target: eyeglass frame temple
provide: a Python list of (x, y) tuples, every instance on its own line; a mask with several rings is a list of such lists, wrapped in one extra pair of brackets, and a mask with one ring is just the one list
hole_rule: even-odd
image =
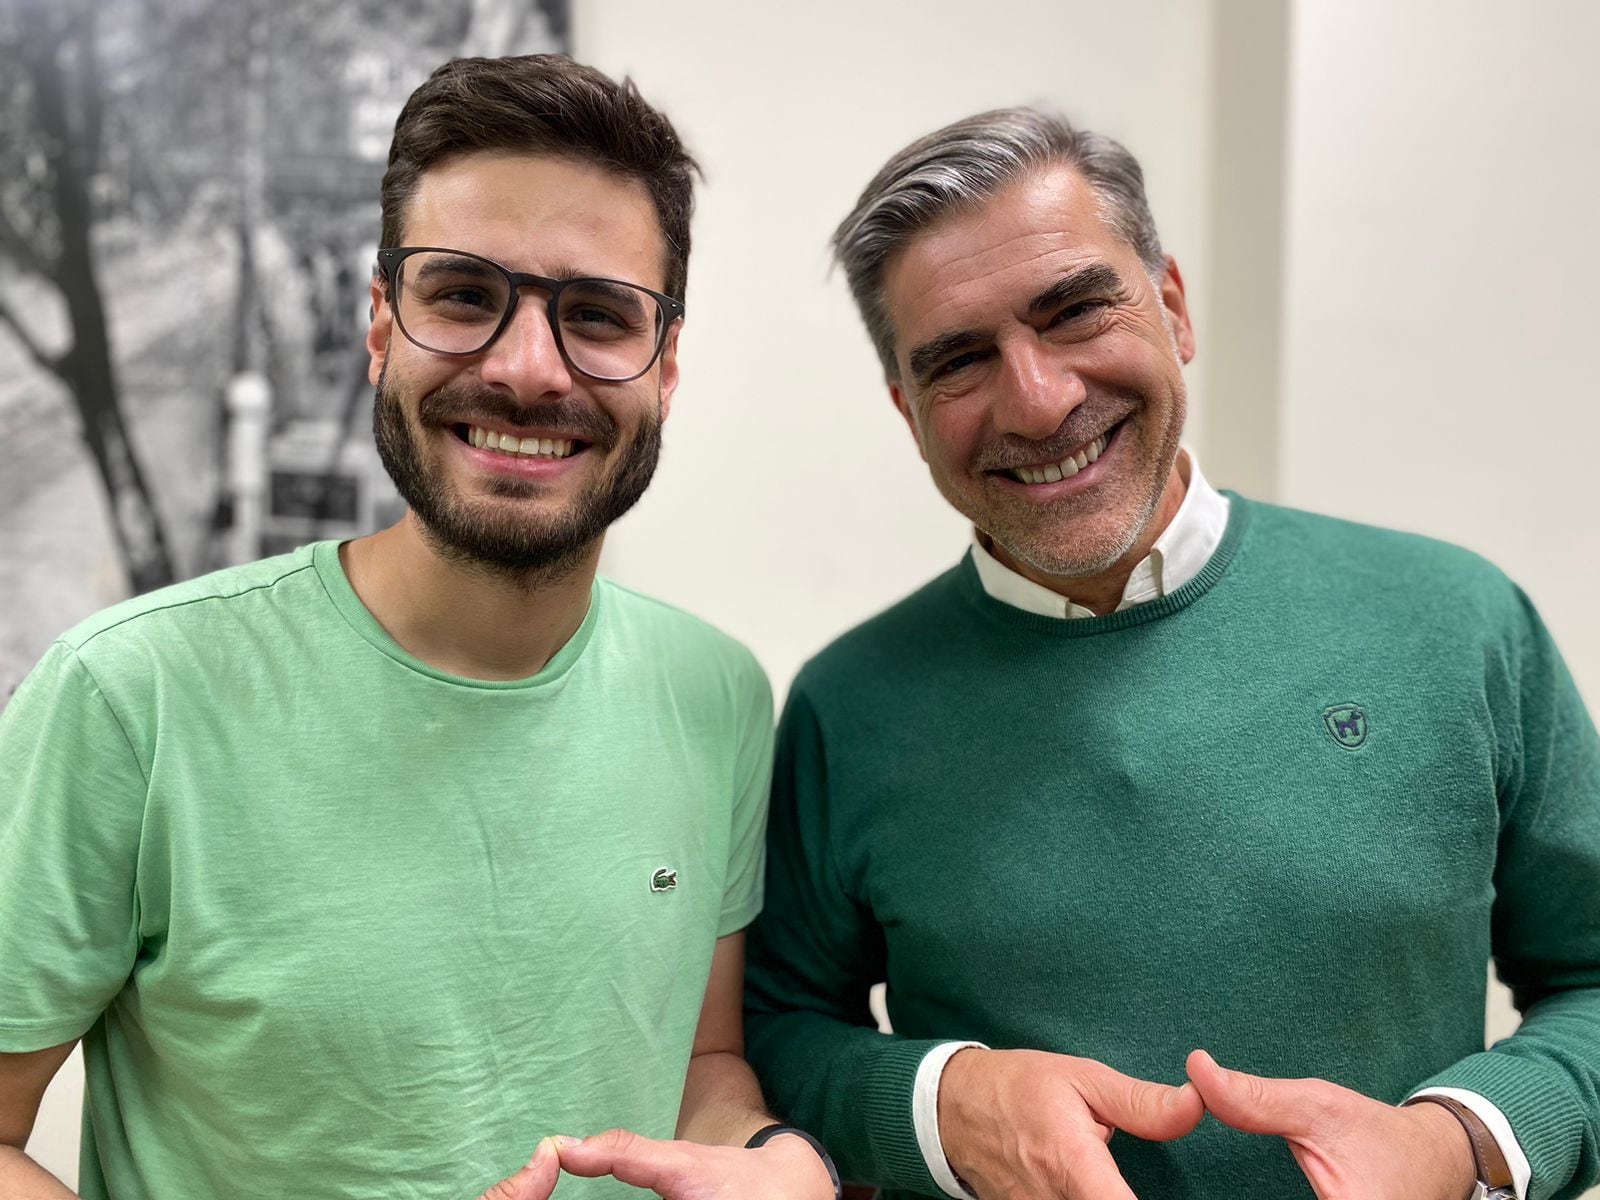
[[(523, 287), (535, 287), (550, 293), (546, 304), (548, 321), (559, 352), (567, 365), (585, 377), (600, 382), (631, 382), (648, 373), (661, 357), (671, 325), (685, 316), (685, 304), (680, 300), (633, 282), (598, 276), (576, 276), (565, 280), (512, 271), (490, 258), (447, 247), (419, 246), (378, 248), (377, 258), (386, 286), (387, 297), (403, 335), (421, 349), (443, 357), (466, 358), (484, 353), (497, 341), (514, 317)], [(405, 259), (423, 252), (450, 254), (486, 263), (500, 272), (510, 282), (508, 305), (495, 330), (480, 347), (472, 351), (444, 351), (422, 344), (407, 330), (399, 316), (395, 295), (395, 276)], [(652, 297), (661, 307), (663, 318), (652, 354), (643, 368), (634, 375), (616, 379), (595, 375), (574, 364), (561, 335), (557, 302), (560, 292), (570, 285), (581, 282), (602, 282), (635, 289)]]

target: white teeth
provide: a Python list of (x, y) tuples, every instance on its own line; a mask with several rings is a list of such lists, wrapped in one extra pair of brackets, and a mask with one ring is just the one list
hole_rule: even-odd
[(471, 446), (509, 454), (528, 457), (536, 456), (561, 459), (570, 456), (573, 452), (574, 443), (571, 439), (521, 438), (469, 425), (466, 439)]
[(1013, 474), (1026, 484), (1052, 482), (1071, 477), (1098, 459), (1105, 449), (1107, 439), (1102, 436), (1093, 440), (1083, 451), (1058, 463), (1040, 468), (1026, 467), (1013, 468)]

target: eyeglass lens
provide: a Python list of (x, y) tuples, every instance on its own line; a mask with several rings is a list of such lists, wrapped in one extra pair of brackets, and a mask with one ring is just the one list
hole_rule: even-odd
[[(405, 332), (422, 347), (446, 354), (472, 354), (484, 349), (495, 335), (512, 295), (509, 279), (494, 263), (466, 255), (428, 251), (407, 256), (396, 271), (397, 315)], [(572, 367), (600, 379), (626, 379), (645, 371), (655, 355), (663, 319), (660, 303), (646, 291), (624, 283), (580, 278), (564, 284), (558, 295), (556, 335)]]

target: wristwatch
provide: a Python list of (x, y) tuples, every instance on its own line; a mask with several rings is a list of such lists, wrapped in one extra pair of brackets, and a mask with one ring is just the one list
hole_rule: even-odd
[(1514, 1175), (1495, 1138), (1471, 1109), (1449, 1096), (1433, 1094), (1415, 1097), (1406, 1101), (1407, 1105), (1426, 1102), (1441, 1106), (1451, 1113), (1466, 1131), (1472, 1151), (1477, 1183), (1467, 1200), (1516, 1200)]

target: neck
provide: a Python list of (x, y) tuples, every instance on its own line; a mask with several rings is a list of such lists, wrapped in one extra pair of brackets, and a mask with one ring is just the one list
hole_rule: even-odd
[(1104, 572), (1087, 576), (1063, 576), (1046, 573), (1018, 560), (996, 541), (985, 537), (986, 548), (1004, 566), (1099, 616), (1114, 612), (1120, 603), (1134, 569), (1149, 556), (1152, 548), (1174, 519), (1186, 494), (1188, 485), (1186, 455), (1180, 454), (1174, 464), (1152, 518), (1132, 547)]
[(518, 680), (536, 675), (577, 631), (586, 616), (601, 546), (599, 539), (571, 569), (558, 576), (511, 576), (454, 560), (438, 552), (426, 537), (410, 511), (396, 526), (341, 546), (341, 563), (356, 595), (384, 629), (407, 652), (436, 669), (462, 677), (489, 680)]

